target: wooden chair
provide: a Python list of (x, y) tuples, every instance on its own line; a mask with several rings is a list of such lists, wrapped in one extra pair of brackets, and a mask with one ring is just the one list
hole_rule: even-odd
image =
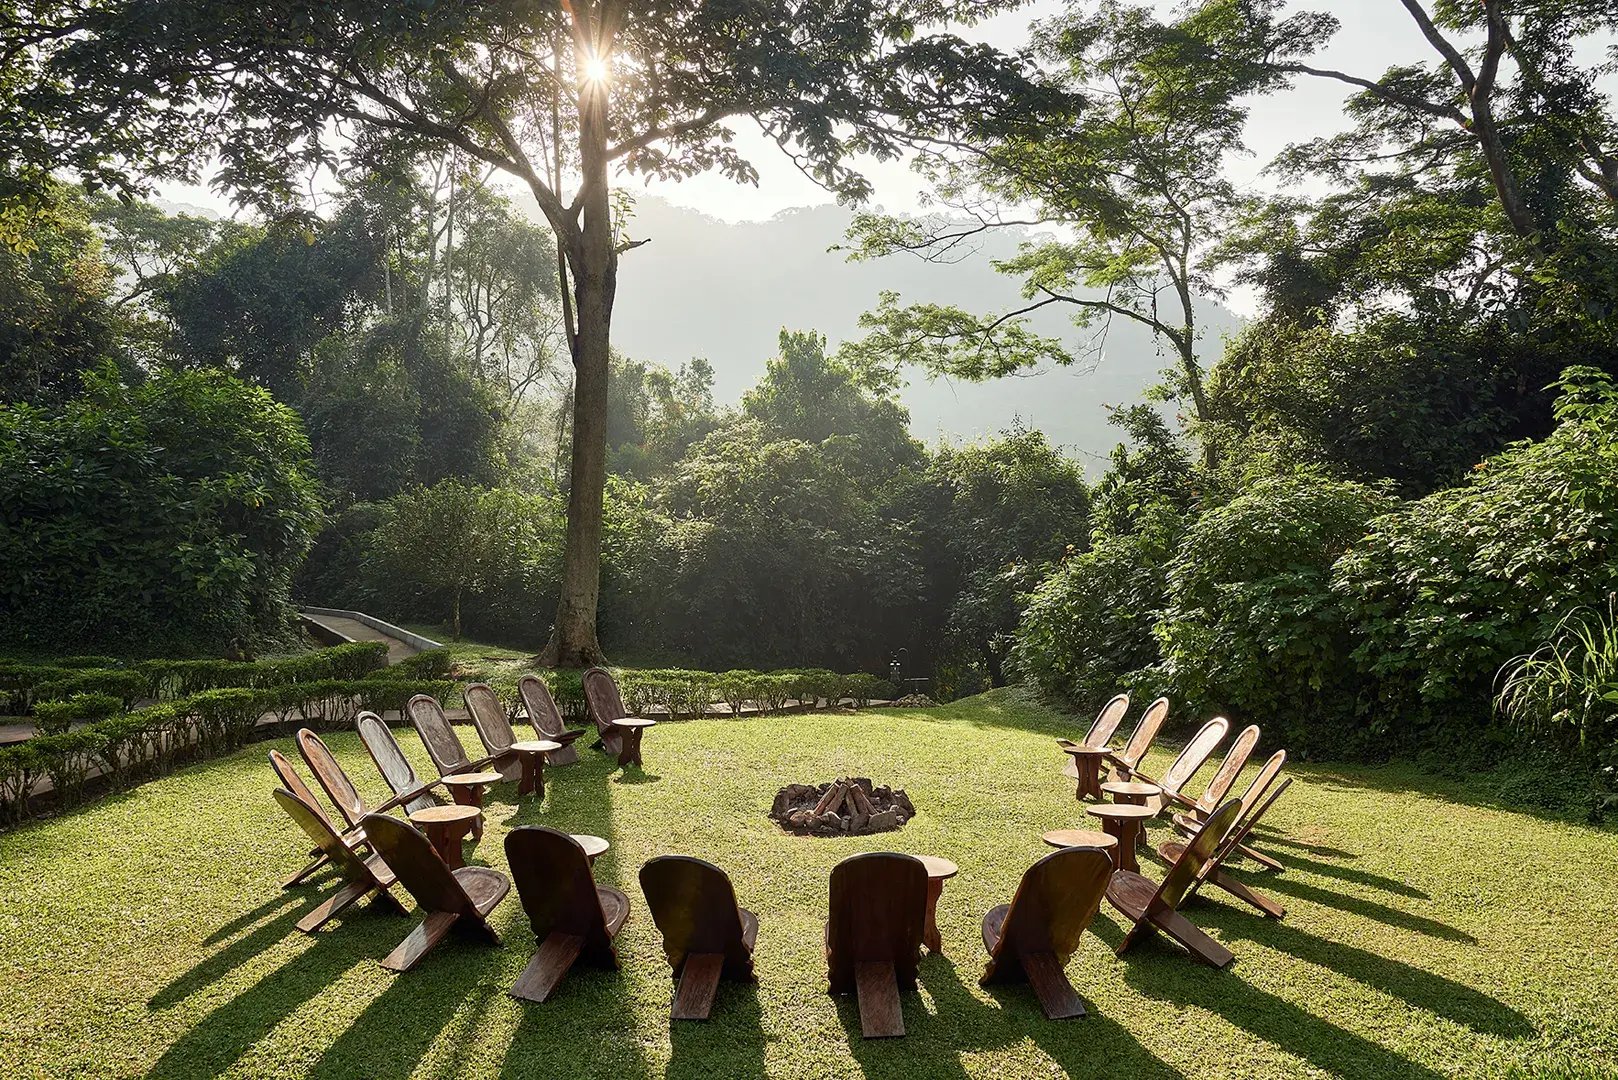
[(1106, 889), (1107, 901), (1134, 924), (1115, 950), (1120, 957), (1141, 936), (1157, 929), (1184, 946), (1193, 956), (1215, 967), (1224, 968), (1234, 960), (1234, 955), (1199, 929), (1178, 911), (1178, 907), (1195, 883), (1205, 864), (1233, 826), (1241, 808), (1238, 800), (1231, 800), (1216, 810), (1191, 839), (1180, 856), (1169, 867), (1160, 886), (1141, 875), (1126, 871), (1116, 871)]
[(538, 826), (520, 826), (507, 834), (504, 848), (521, 901), (540, 946), (510, 992), (518, 998), (541, 1003), (549, 999), (577, 959), (615, 970), (619, 967), (612, 941), (629, 917), (629, 900), (621, 891), (596, 884), (583, 848), (568, 834)]
[(381, 963), (383, 967), (400, 973), (411, 969), (453, 929), (459, 928), (497, 946), (501, 940), (486, 918), (508, 893), (511, 884), (505, 875), (486, 867), (466, 866), (451, 871), (419, 830), (407, 821), (380, 814), (368, 814), (361, 820), (374, 849), (424, 913), (424, 919)]
[(826, 956), (831, 994), (857, 994), (862, 1033), (865, 1038), (900, 1037), (905, 1034), (899, 993), (915, 989), (924, 927), (928, 877), (924, 863), (910, 855), (876, 852), (850, 856), (833, 868), (830, 879), (829, 917), (826, 930)]
[(431, 784), (421, 781), (390, 730), (375, 712), (361, 711), (356, 718), (356, 728), (376, 767), (408, 814), (437, 804), (438, 800), (430, 794)]
[(655, 726), (655, 721), (629, 716), (624, 706), (616, 683), (610, 672), (599, 666), (587, 670), (583, 677), (583, 687), (589, 713), (598, 730), (598, 745), (607, 752), (617, 756), (620, 765), (641, 764), (640, 748), (642, 732), (646, 727)]
[[(1120, 725), (1128, 710), (1129, 696), (1121, 693), (1115, 696), (1107, 702), (1081, 742), (1077, 744), (1065, 739), (1057, 739), (1058, 745), (1062, 747), (1076, 745), (1105, 746)], [(1069, 755), (1062, 774), (1076, 781), (1080, 779), (1078, 761)]]
[(348, 847), (332, 828), (322, 812), (310, 801), (286, 789), (276, 789), (272, 794), (285, 811), (308, 835), (342, 876), (343, 882), (333, 893), (296, 924), (300, 931), (311, 934), (356, 902), (375, 890), (378, 894), (378, 902), (402, 913), (403, 909), (388, 891), (395, 880), (393, 873), (381, 859), (374, 855), (363, 859)]
[(1160, 794), (1146, 797), (1143, 804), (1158, 813), (1171, 804), (1194, 805), (1194, 801), (1181, 793), (1181, 789), (1197, 772), (1217, 748), (1229, 730), (1229, 721), (1221, 717), (1216, 717), (1205, 724), (1187, 743), (1159, 780), (1155, 780), (1135, 767), (1134, 774), (1137, 779), (1158, 785)]
[(518, 740), (509, 720), (506, 710), (491, 687), (483, 682), (467, 684), (463, 691), (463, 696), (479, 739), (488, 753), (490, 767), (499, 772), (504, 780), (515, 782), (521, 776), (521, 763), (510, 747)]
[(346, 822), (349, 830), (357, 830), (362, 834), (361, 820), (369, 813), (384, 813), (399, 806), (403, 800), (396, 796), (375, 807), (370, 808), (324, 742), (311, 729), (301, 728), (294, 737), (300, 754), (321, 787)]
[(672, 1003), (672, 1020), (707, 1020), (722, 976), (751, 982), (758, 925), (756, 915), (738, 906), (731, 881), (720, 868), (700, 859), (677, 855), (663, 855), (650, 860), (640, 869), (639, 880), (654, 922), (662, 934), (665, 953), (679, 984)]
[(406, 709), (434, 764), (442, 776), (471, 772), (485, 768), (494, 760), (488, 757), (474, 761), (470, 759), (438, 701), (429, 695), (417, 694), (407, 704)]
[[(1196, 806), (1191, 807), (1188, 815), (1174, 815), (1175, 828), (1182, 833), (1194, 832), (1197, 824), (1207, 816), (1200, 799)], [(1285, 866), (1274, 858), (1249, 846), (1244, 842), (1239, 842), (1236, 849), (1242, 856), (1251, 859), (1267, 869), (1277, 871), (1283, 870)], [(1284, 766), (1286, 755), (1285, 750), (1274, 753), (1264, 766), (1266, 771), (1273, 762), (1277, 770)], [(1253, 800), (1249, 797), (1254, 790), (1250, 784), (1248, 793), (1243, 796), (1243, 811), (1244, 819), (1252, 808)], [(1243, 829), (1244, 836), (1250, 829)], [(1285, 784), (1290, 785), (1290, 778)]]
[(1105, 759), (1118, 769), (1119, 779), (1128, 781), (1134, 778), (1136, 769), (1147, 753), (1166, 720), (1169, 709), (1169, 700), (1163, 696), (1149, 704), (1123, 750), (1115, 754), (1108, 753)]
[(1199, 823), (1207, 818), (1224, 801), (1235, 781), (1245, 767), (1260, 736), (1260, 728), (1256, 725), (1249, 725), (1238, 734), (1201, 796), (1188, 804), (1183, 794), (1177, 791), (1171, 794), (1173, 801), (1186, 805)]
[(994, 907), (982, 920), (982, 937), (990, 958), (979, 985), (1028, 981), (1048, 1020), (1083, 1017), (1086, 1011), (1063, 970), (1095, 916), (1114, 868), (1109, 852), (1099, 847), (1068, 847), (1044, 857), (1027, 870), (1010, 904)]
[(528, 674), (519, 679), (518, 690), (530, 723), (538, 737), (561, 743), (563, 750), (551, 752), (547, 757), (548, 764), (555, 765), (573, 764), (579, 760), (577, 749), (571, 744), (586, 733), (585, 729), (567, 729), (548, 686), (537, 675)]
[[(1206, 881), (1252, 905), (1265, 915), (1277, 919), (1285, 917), (1286, 908), (1268, 896), (1257, 891), (1226, 872), (1222, 867), (1226, 860), (1245, 850), (1243, 840), (1290, 784), (1291, 778), (1277, 780), (1285, 761), (1285, 751), (1277, 751), (1264, 765), (1239, 800), (1240, 810), (1236, 824), (1217, 848), (1213, 857), (1204, 864), (1189, 892), (1194, 895)], [(1168, 841), (1158, 847), (1159, 854), (1167, 861), (1173, 862), (1181, 857), (1187, 845), (1182, 841)], [(1201, 823), (1189, 815), (1175, 815), (1175, 828), (1194, 834)]]
[[(268, 755), (272, 768), (283, 788), (297, 796), (318, 818), (328, 830), (339, 836), (350, 851), (362, 847), (366, 844), (363, 834), (357, 830), (339, 832), (328, 817), (318, 801), (287, 758), (277, 750), (271, 748)], [(290, 888), (299, 884), (328, 863), (328, 857), (318, 845), (312, 853), (312, 861), (283, 883), (283, 888)]]

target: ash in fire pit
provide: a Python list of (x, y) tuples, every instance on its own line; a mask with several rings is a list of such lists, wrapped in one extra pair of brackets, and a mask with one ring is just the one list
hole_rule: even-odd
[(915, 815), (915, 809), (903, 789), (894, 789), (885, 785), (875, 786), (869, 778), (845, 778), (819, 785), (791, 784), (780, 790), (774, 800), (769, 816), (787, 830), (802, 835), (869, 834), (896, 830)]

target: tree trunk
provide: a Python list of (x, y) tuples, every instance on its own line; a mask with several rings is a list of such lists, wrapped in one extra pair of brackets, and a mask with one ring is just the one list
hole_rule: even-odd
[(452, 639), (458, 643), (461, 638), (461, 608), (462, 590), (458, 585), (453, 591), (452, 604)]
[(988, 642), (982, 642), (980, 646), (989, 676), (992, 689), (1006, 686), (1007, 682), (1002, 659)]
[(600, 553), (603, 525), (606, 464), (607, 387), (610, 353), (610, 326), (616, 286), (616, 261), (609, 202), (606, 111), (607, 90), (604, 82), (586, 83), (580, 95), (581, 213), (579, 241), (570, 252), (577, 325), (573, 346), (575, 373), (571, 467), (567, 526), (558, 611), (549, 642), (541, 655), (541, 663), (556, 667), (582, 667), (602, 663), (605, 658), (598, 641), (596, 622), (600, 580)]

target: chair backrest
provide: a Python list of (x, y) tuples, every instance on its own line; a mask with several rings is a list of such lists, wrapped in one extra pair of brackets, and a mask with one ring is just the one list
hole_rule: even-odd
[(1229, 721), (1221, 717), (1216, 717), (1205, 724), (1186, 744), (1159, 782), (1159, 786), (1166, 792), (1179, 793), (1184, 784), (1191, 779), (1212, 754), (1229, 730)]
[(439, 702), (428, 694), (417, 694), (407, 703), (406, 710), (440, 774), (445, 775), (467, 771), (471, 764), (459, 739), (448, 720)]
[(365, 815), (362, 819), (367, 838), (376, 852), (404, 887), (423, 909), (461, 914), (475, 914), (476, 909), (460, 883), (424, 835), (411, 823), (399, 818), (374, 813)]
[(463, 691), (463, 696), (480, 739), (491, 754), (508, 750), (511, 745), (518, 740), (509, 720), (506, 710), (491, 687), (483, 682), (468, 684)]
[(1196, 802), (1196, 809), (1203, 814), (1211, 813), (1225, 797), (1245, 766), (1260, 736), (1260, 728), (1256, 725), (1250, 725), (1242, 730), (1237, 736), (1203, 794)]
[(611, 954), (611, 941), (590, 866), (582, 847), (568, 834), (540, 826), (520, 826), (508, 832), (504, 844), (512, 877), (534, 933), (541, 942), (554, 931), (580, 936), (585, 939), (585, 951), (598, 955)]
[(543, 738), (553, 738), (564, 734), (566, 730), (558, 708), (546, 683), (536, 675), (528, 674), (519, 679), (518, 690), (530, 722), (536, 734)]
[(1237, 822), (1219, 848), (1215, 862), (1222, 861), (1236, 847), (1291, 782), (1289, 777), (1278, 784), (1275, 783), (1285, 763), (1286, 751), (1280, 750), (1271, 755), (1240, 798), (1241, 811)]
[(1127, 694), (1121, 693), (1108, 700), (1083, 740), (1085, 746), (1105, 746), (1120, 725), (1127, 712), (1130, 700)]
[(727, 970), (751, 970), (751, 956), (744, 942), (742, 922), (732, 883), (722, 869), (701, 859), (679, 855), (665, 855), (654, 858), (642, 866), (638, 876), (652, 917), (663, 937), (665, 952), (671, 965), (679, 969), (689, 953), (723, 953)]
[(588, 711), (599, 732), (628, 715), (623, 705), (617, 684), (610, 672), (600, 667), (592, 667), (585, 672), (582, 680)]
[(368, 810), (366, 803), (324, 742), (311, 729), (303, 728), (296, 733), (295, 740), (302, 758), (349, 827), (357, 826)]
[(1040, 859), (1025, 872), (1007, 913), (993, 957), (1043, 951), (1054, 952), (1063, 964), (1078, 948), (1082, 937), (1096, 914), (1113, 871), (1112, 859), (1104, 849), (1083, 846), (1062, 849)]
[(282, 808), (306, 833), (316, 844), (318, 848), (343, 875), (346, 880), (375, 880), (370, 870), (360, 858), (354, 854), (340, 838), (312, 800), (283, 788), (274, 789), (273, 795)]
[(1203, 875), (1204, 867), (1214, 855), (1215, 850), (1231, 830), (1241, 810), (1240, 801), (1232, 799), (1220, 806), (1201, 826), (1188, 842), (1180, 857), (1168, 870), (1162, 883), (1148, 905), (1147, 910), (1176, 909), (1186, 894)]
[(308, 807), (329, 830), (336, 833), (335, 827), (319, 802), (288, 759), (276, 749), (270, 749), (269, 756), (271, 766), (283, 788), (293, 794)]
[(910, 855), (877, 852), (853, 855), (836, 865), (831, 872), (827, 942), (829, 975), (833, 993), (853, 990), (856, 963), (868, 961), (893, 962), (901, 989), (914, 989), (925, 918), (927, 872), (924, 863)]
[[(421, 788), (421, 781), (390, 730), (376, 713), (362, 710), (356, 718), (356, 728), (373, 761), (395, 795)], [(436, 805), (435, 799), (424, 793), (404, 803), (407, 813)]]
[(1166, 720), (1169, 709), (1169, 700), (1165, 697), (1160, 697), (1149, 704), (1135, 728), (1125, 748), (1119, 757), (1130, 769), (1135, 769), (1144, 758)]

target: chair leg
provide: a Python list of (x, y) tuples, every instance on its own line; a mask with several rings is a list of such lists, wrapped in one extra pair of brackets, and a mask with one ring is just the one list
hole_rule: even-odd
[(903, 1037), (905, 1033), (896, 973), (894, 963), (886, 961), (862, 961), (855, 964), (856, 991), (863, 1038)]
[(1135, 942), (1138, 937), (1148, 932), (1150, 928), (1145, 919), (1136, 920), (1115, 949), (1115, 955), (1122, 956)]
[(709, 1018), (720, 980), (724, 963), (724, 955), (719, 953), (688, 954), (681, 972), (677, 991), (672, 1004), (671, 1019), (704, 1021)]
[(1278, 872), (1285, 869), (1284, 865), (1275, 859), (1244, 844), (1238, 844), (1238, 850), (1242, 855), (1255, 861), (1267, 869)]
[(325, 855), (321, 853), (293, 876), (283, 882), (282, 888), (292, 888), (298, 885), (319, 870), (327, 865), (329, 861)]
[(640, 747), (642, 731), (638, 727), (627, 731), (621, 738), (621, 747), (618, 757), (619, 766), (625, 767), (632, 765), (641, 766), (642, 762)]
[(334, 918), (373, 889), (374, 885), (368, 881), (352, 881), (344, 884), (296, 924), (298, 929), (306, 933), (313, 933), (328, 921)]
[(520, 999), (542, 1003), (550, 998), (581, 953), (584, 943), (583, 936), (552, 932), (545, 940), (511, 989), (511, 994)]
[(1234, 961), (1234, 954), (1203, 932), (1177, 911), (1164, 910), (1150, 914), (1146, 917), (1159, 929), (1178, 942), (1201, 961), (1217, 968), (1224, 968)]
[(1286, 907), (1248, 886), (1222, 869), (1216, 868), (1210, 876), (1212, 883), (1227, 892), (1249, 903), (1267, 916), (1278, 919), (1283, 918), (1286, 913)]
[(1056, 1020), (1085, 1017), (1086, 1010), (1067, 978), (1055, 954), (1049, 951), (1023, 953), (1019, 959), (1047, 1019)]
[(397, 972), (405, 972), (412, 968), (451, 931), (460, 916), (452, 912), (437, 911), (428, 913), (424, 919), (381, 963), (384, 968)]

